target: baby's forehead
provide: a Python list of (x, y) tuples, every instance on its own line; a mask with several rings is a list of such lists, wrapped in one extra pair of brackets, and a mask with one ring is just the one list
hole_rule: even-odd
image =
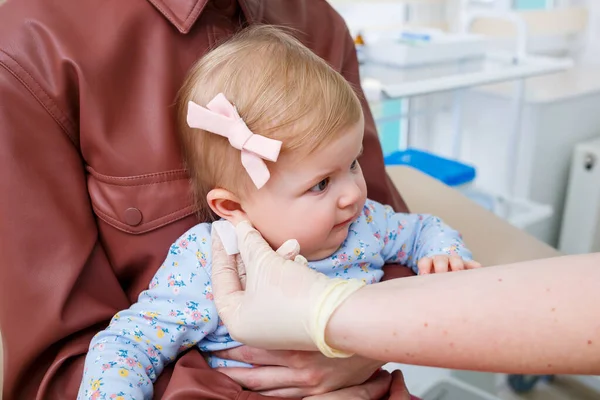
[(275, 163), (270, 163), (269, 168), (278, 175), (285, 175), (287, 179), (311, 179), (315, 176), (330, 172), (347, 169), (352, 162), (361, 154), (364, 131), (362, 120), (344, 128), (326, 140), (316, 144), (295, 146), (286, 148), (286, 140), (282, 139), (284, 149)]
[(325, 171), (334, 171), (347, 168), (348, 164), (350, 163), (360, 155), (362, 148), (362, 142), (355, 146), (342, 146), (338, 141), (334, 141), (318, 148), (306, 154), (299, 154), (289, 153), (282, 155), (280, 160), (273, 164), (275, 168), (288, 174), (294, 174), (300, 176), (306, 176), (322, 174)]

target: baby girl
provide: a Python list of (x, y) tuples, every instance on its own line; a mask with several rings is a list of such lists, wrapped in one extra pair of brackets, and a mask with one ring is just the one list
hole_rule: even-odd
[[(459, 234), (433, 216), (395, 213), (391, 208), (367, 199), (367, 189), (358, 159), (361, 155), (364, 127), (361, 105), (354, 91), (343, 77), (290, 35), (274, 27), (259, 26), (247, 28), (203, 57), (190, 71), (178, 97), (179, 128), (185, 156), (199, 210), (212, 210), (211, 215), (200, 215), (204, 220), (251, 221), (273, 248), (278, 248), (288, 239), (296, 239), (311, 268), (332, 277), (359, 278), (368, 284), (380, 281), (384, 263), (408, 264), (416, 273), (445, 272), (479, 267), (465, 247)], [(238, 346), (219, 319), (211, 291), (211, 235), (214, 224), (201, 223), (182, 235), (168, 250), (166, 259), (136, 303), (115, 315), (108, 327), (95, 336), (89, 348), (79, 395), (80, 399), (150, 399), (153, 394), (153, 383), (166, 365), (188, 348), (196, 346), (206, 354), (211, 367), (248, 366), (211, 356), (211, 352)]]

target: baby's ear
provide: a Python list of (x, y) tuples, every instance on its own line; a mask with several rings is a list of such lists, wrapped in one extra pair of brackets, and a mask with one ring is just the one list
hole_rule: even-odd
[(219, 188), (211, 190), (207, 195), (207, 202), (213, 212), (235, 225), (240, 222), (248, 219), (241, 205), (239, 198), (231, 192), (225, 189)]

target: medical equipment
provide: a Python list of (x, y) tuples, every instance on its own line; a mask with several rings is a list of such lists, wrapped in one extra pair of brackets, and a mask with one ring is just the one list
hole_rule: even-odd
[[(378, 85), (370, 84), (373, 90), (376, 86), (380, 91), (379, 98), (370, 89), (369, 98), (371, 104), (375, 104), (393, 99), (402, 99), (403, 107), (400, 113), (405, 115), (408, 122), (402, 128), (406, 132), (399, 136), (398, 150), (403, 151), (411, 147), (410, 129), (412, 116), (420, 110), (413, 110), (413, 97), (449, 91), (453, 92), (452, 118), (450, 124), (453, 136), (449, 158), (460, 161), (461, 157), (463, 118), (462, 104), (466, 88), (500, 82), (515, 81), (515, 87), (512, 107), (508, 116), (510, 123), (507, 134), (508, 150), (506, 165), (508, 172), (502, 188), (486, 193), (475, 193), (477, 198), (485, 198), (483, 206), (509, 221), (517, 227), (524, 229), (548, 218), (553, 212), (552, 208), (545, 204), (539, 204), (519, 195), (515, 190), (517, 182), (517, 166), (520, 160), (522, 110), (524, 102), (524, 78), (543, 75), (568, 69), (573, 65), (570, 59), (559, 59), (532, 55), (527, 52), (528, 29), (521, 16), (515, 13), (504, 13), (480, 11), (462, 14), (462, 29), (458, 35), (468, 35), (473, 25), (482, 19), (493, 19), (512, 24), (518, 34), (514, 50), (510, 52), (485, 52), (482, 58), (457, 60), (453, 62), (425, 63), (418, 67), (402, 67), (398, 64), (370, 59), (360, 67), (363, 81), (376, 81)], [(367, 48), (372, 44), (366, 36)], [(475, 192), (465, 193), (469, 195)]]
[(387, 38), (382, 38), (366, 46), (366, 54), (370, 61), (404, 68), (432, 64), (448, 62), (458, 62), (463, 60), (482, 59), (485, 55), (486, 41), (483, 36), (471, 34), (449, 34), (439, 30), (425, 29), (413, 29), (411, 30), (402, 30), (387, 34)]
[(591, 141), (580, 143), (575, 148), (573, 154), (562, 226), (559, 243), (559, 250), (567, 254), (574, 254), (596, 252), (600, 251), (600, 137)]

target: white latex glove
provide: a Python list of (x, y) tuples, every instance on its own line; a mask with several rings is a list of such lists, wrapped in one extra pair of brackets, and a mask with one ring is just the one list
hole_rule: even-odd
[[(245, 344), (265, 349), (280, 350), (318, 350), (330, 357), (346, 357), (351, 355), (329, 348), (324, 341), (325, 327), (333, 311), (350, 295), (364, 285), (361, 281), (353, 280), (332, 279), (307, 267), (306, 259), (301, 256), (296, 256), (294, 261), (289, 260), (272, 250), (257, 230), (252, 227), (249, 222), (244, 221), (236, 226), (240, 255), (228, 257), (217, 234), (213, 235), (212, 252), (212, 274), (213, 292), (217, 309), (232, 338)], [(244, 290), (239, 277), (244, 274), (237, 270), (241, 267), (240, 256), (246, 273)], [(297, 249), (297, 243), (287, 241), (286, 246)]]

